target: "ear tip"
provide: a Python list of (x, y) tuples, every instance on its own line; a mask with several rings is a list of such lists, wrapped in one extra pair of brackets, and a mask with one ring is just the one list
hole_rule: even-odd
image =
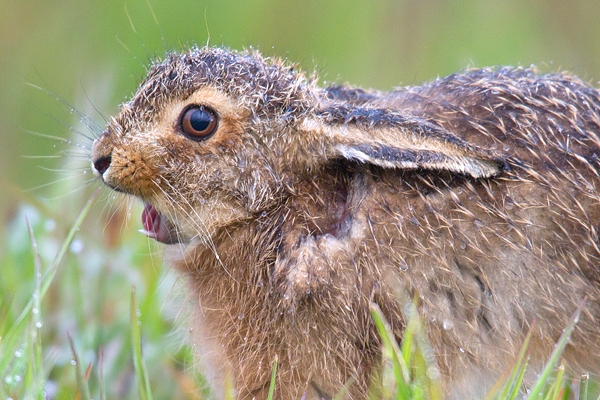
[(475, 178), (491, 178), (496, 177), (500, 175), (505, 172), (510, 170), (510, 166), (505, 158), (490, 158), (488, 159), (475, 159), (465, 165), (466, 167), (464, 173), (465, 175), (469, 175)]

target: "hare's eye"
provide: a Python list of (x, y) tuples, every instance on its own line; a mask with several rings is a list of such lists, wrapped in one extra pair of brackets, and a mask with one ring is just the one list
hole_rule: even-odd
[(207, 107), (195, 105), (187, 108), (182, 114), (180, 118), (180, 129), (183, 135), (193, 140), (204, 140), (208, 138), (216, 131), (218, 123), (217, 122), (217, 117), (215, 112)]

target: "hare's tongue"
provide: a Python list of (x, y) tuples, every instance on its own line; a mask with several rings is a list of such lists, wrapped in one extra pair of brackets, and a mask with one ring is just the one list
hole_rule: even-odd
[(145, 204), (145, 207), (142, 213), (142, 221), (144, 229), (139, 231), (148, 237), (156, 240), (162, 243), (173, 243), (165, 218), (150, 204)]

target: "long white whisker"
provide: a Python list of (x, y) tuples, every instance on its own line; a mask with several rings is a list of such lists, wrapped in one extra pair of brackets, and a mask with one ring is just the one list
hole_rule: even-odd
[(60, 158), (60, 159), (64, 158), (64, 155), (21, 155), (20, 157), (24, 159), (56, 159)]
[(57, 200), (61, 199), (68, 198), (74, 194), (77, 193), (81, 192), (96, 181), (95, 179), (90, 179), (86, 181), (85, 180), (84, 184), (77, 187), (76, 188), (64, 193), (60, 195), (49, 197), (44, 197), (48, 200)]
[[(102, 127), (92, 120), (84, 113), (75, 107), (63, 98), (59, 96), (55, 93), (48, 90), (32, 83), (26, 83), (27, 85), (43, 92), (47, 95), (55, 99), (61, 106), (72, 114), (76, 115), (83, 124), (97, 137), (99, 136), (102, 131)], [(85, 137), (91, 141), (95, 138), (86, 135), (81, 132), (76, 132)]]
[(54, 185), (58, 183), (73, 179), (74, 175), (70, 176), (42, 184), (32, 188), (24, 189), (24, 192), (29, 192), (38, 190), (42, 188)]

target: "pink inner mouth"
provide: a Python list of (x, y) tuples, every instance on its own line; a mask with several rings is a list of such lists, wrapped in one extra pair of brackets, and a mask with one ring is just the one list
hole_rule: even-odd
[(148, 237), (156, 240), (162, 243), (173, 243), (165, 218), (150, 204), (146, 203), (142, 215), (142, 222), (144, 230), (139, 231)]

